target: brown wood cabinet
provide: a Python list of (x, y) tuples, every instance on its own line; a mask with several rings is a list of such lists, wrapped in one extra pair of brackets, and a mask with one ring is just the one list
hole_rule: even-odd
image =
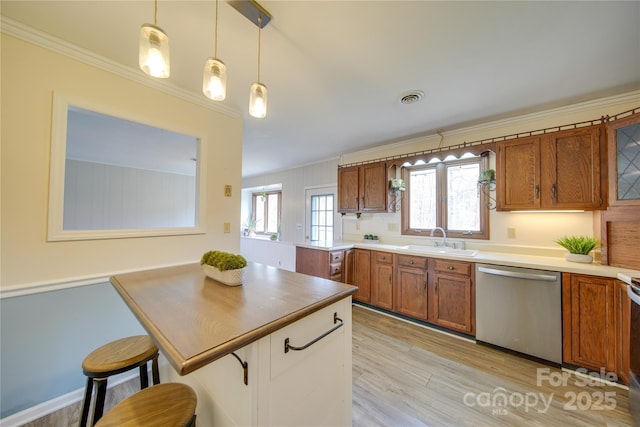
[(393, 254), (385, 252), (371, 251), (371, 292), (370, 303), (378, 307), (389, 310), (393, 310), (393, 275), (394, 271), (393, 258)]
[(623, 326), (625, 321), (624, 308), (620, 306), (625, 304), (615, 279), (577, 274), (563, 273), (563, 362), (597, 371), (604, 369), (606, 373), (616, 373), (619, 377), (625, 367), (623, 344), (625, 340), (621, 340)]
[(359, 289), (354, 295), (354, 299), (365, 303), (369, 303), (371, 298), (371, 250), (355, 249), (353, 255), (353, 282), (352, 284), (359, 287)]
[(377, 162), (367, 164), (348, 167), (342, 167), (338, 168), (338, 213), (387, 212), (390, 210), (390, 201), (391, 193), (389, 190), (389, 173), (385, 162)]
[(640, 172), (640, 159), (638, 155), (640, 148), (640, 112), (627, 117), (613, 121), (607, 124), (608, 151), (609, 195), (609, 206), (640, 206), (640, 192), (637, 177)]
[(300, 247), (296, 247), (296, 272), (333, 280), (343, 282), (344, 280), (343, 274), (344, 266), (344, 251), (327, 251)]
[(617, 369), (618, 375), (626, 385), (629, 383), (630, 371), (630, 338), (631, 306), (631, 302), (627, 294), (627, 284), (621, 281), (615, 280), (616, 304), (616, 320), (617, 358)]
[(468, 334), (475, 335), (475, 293), (473, 283), (474, 268), (472, 263), (439, 259), (432, 259), (433, 269), (433, 284), (430, 288), (432, 293), (429, 299), (432, 303), (429, 313), (429, 321), (447, 328)]
[(603, 124), (567, 130), (503, 141), (497, 143), (497, 210), (558, 209), (605, 209), (607, 189), (606, 182), (606, 167), (605, 133)]
[(406, 255), (396, 255), (396, 263), (397, 267), (394, 304), (394, 311), (415, 318), (426, 321), (428, 320), (428, 293), (427, 289), (428, 281), (428, 258)]

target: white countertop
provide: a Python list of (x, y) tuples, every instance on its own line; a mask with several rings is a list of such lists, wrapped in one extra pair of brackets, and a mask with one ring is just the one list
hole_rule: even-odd
[(479, 251), (477, 255), (473, 256), (456, 255), (429, 253), (405, 249), (400, 245), (352, 242), (326, 242), (296, 243), (296, 246), (327, 251), (357, 248), (389, 252), (419, 256), (457, 260), (480, 263), (549, 270), (561, 272), (575, 273), (615, 278), (626, 277), (640, 277), (640, 271), (604, 265), (596, 263), (586, 264), (567, 261), (561, 257), (531, 255), (495, 252)]

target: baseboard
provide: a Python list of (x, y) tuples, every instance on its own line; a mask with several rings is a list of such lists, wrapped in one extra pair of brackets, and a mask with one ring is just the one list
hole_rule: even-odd
[[(84, 387), (39, 404), (9, 416), (4, 418), (0, 419), (0, 427), (18, 427), (33, 421), (76, 403), (82, 400), (84, 396)], [(139, 376), (137, 371), (124, 374), (122, 374), (108, 382), (108, 389), (115, 387)]]

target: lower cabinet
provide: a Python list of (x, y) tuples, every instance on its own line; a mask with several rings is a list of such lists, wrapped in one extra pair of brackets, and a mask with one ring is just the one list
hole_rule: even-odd
[(296, 247), (296, 272), (343, 282), (345, 279), (343, 274), (344, 266), (344, 251), (340, 250), (334, 251), (327, 251), (300, 247)]
[(355, 249), (353, 253), (353, 269), (352, 267), (353, 279), (351, 285), (358, 286), (359, 290), (354, 294), (353, 299), (365, 303), (369, 303), (371, 298), (371, 250)]
[(393, 261), (393, 254), (385, 252), (371, 251), (371, 282), (370, 303), (378, 307), (389, 310), (393, 310), (393, 274), (394, 270)]
[(630, 305), (626, 293), (626, 285), (614, 279), (587, 275), (563, 273), (563, 362), (598, 372), (604, 370), (606, 374), (615, 374), (624, 381), (628, 381)]
[(471, 335), (475, 334), (475, 295), (473, 283), (474, 268), (472, 263), (439, 259), (433, 259), (433, 284), (430, 288), (432, 293), (429, 299), (432, 303), (429, 312), (429, 321), (444, 327)]
[(428, 258), (405, 255), (397, 255), (397, 267), (395, 291), (395, 301), (394, 311), (415, 318), (426, 321), (428, 320), (428, 294), (427, 290), (428, 278)]

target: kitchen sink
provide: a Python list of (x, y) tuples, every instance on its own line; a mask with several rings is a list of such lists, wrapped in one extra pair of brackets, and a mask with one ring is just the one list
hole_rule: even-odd
[(440, 254), (452, 256), (460, 256), (473, 257), (478, 254), (478, 250), (460, 249), (456, 249), (449, 247), (438, 247), (419, 245), (408, 245), (404, 246), (400, 246), (396, 249), (405, 250), (419, 252), (423, 252), (429, 254)]

